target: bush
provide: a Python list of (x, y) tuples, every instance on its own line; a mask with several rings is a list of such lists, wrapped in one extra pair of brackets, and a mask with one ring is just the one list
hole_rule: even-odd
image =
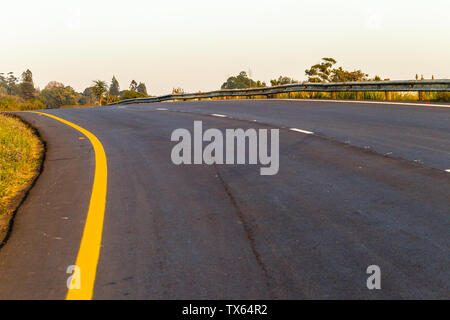
[(0, 111), (17, 111), (34, 110), (45, 109), (45, 107), (43, 103), (39, 100), (35, 99), (26, 101), (21, 98), (17, 96), (16, 96), (2, 95), (4, 96), (0, 96)]
[(47, 85), (45, 89), (41, 91), (40, 95), (40, 99), (44, 102), (47, 108), (58, 108), (64, 105), (75, 105), (79, 101), (82, 96), (78, 93), (73, 90), (70, 86), (66, 86), (65, 85), (54, 82)]
[(144, 98), (148, 96), (144, 94), (136, 91), (128, 90), (124, 90), (126, 91), (121, 92), (120, 100), (134, 99), (137, 98)]
[(435, 98), (437, 101), (450, 102), (450, 92), (436, 92), (435, 97)]

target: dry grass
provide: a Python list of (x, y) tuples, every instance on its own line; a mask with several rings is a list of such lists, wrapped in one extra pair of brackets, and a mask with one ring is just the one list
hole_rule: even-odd
[[(293, 92), (289, 94), (288, 93), (276, 94), (272, 97), (280, 99), (332, 99), (332, 93), (328, 92)], [(419, 97), (418, 92), (391, 92), (391, 101), (418, 101)], [(431, 101), (450, 102), (450, 92), (424, 92), (424, 101)], [(385, 92), (361, 92), (359, 98), (363, 100), (386, 100)], [(357, 92), (337, 92), (335, 97), (339, 100), (340, 99), (354, 100), (358, 98)]]
[[(43, 154), (43, 144), (39, 138), (30, 127), (19, 119), (10, 115), (0, 113), (0, 218), (6, 214), (10, 214), (15, 208), (22, 193), (27, 189), (38, 173)], [(2, 227), (0, 224), (0, 234)]]

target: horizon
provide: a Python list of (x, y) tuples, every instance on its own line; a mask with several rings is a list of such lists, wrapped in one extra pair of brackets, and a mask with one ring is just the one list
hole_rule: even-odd
[[(35, 86), (42, 89), (52, 80), (72, 87), (79, 92), (92, 85), (92, 81), (100, 79), (110, 83), (114, 74), (120, 84), (121, 90), (127, 89), (131, 81), (144, 82), (150, 95), (168, 94), (174, 87), (180, 87), (189, 92), (218, 90), (228, 77), (245, 70), (250, 77), (267, 83), (281, 75), (303, 81), (307, 78), (304, 71), (323, 57), (334, 57), (338, 65), (348, 70), (360, 69), (371, 77), (378, 75), (383, 79), (400, 80), (414, 79), (416, 74), (430, 79), (432, 75), (437, 79), (450, 78), (450, 43), (446, 40), (450, 26), (442, 8), (446, 2), (439, 0), (423, 3), (419, 1), (400, 1), (393, 3), (383, 0), (375, 5), (366, 1), (346, 1), (340, 5), (330, 1), (318, 4), (289, 0), (273, 3), (267, 0), (259, 1), (216, 3), (200, 0), (185, 3), (177, 0), (169, 3), (136, 1), (133, 5), (138, 11), (123, 9), (124, 1), (98, 1), (93, 3), (83, 0), (64, 2), (48, 0), (39, 3), (20, 1), (4, 5), (5, 18), (0, 21), (4, 30), (15, 29), (3, 35), (4, 50), (0, 51), (0, 61), (8, 61), (0, 66), (0, 72), (14, 72), (17, 77), (28, 68), (33, 72)], [(325, 5), (329, 11), (320, 10)]]

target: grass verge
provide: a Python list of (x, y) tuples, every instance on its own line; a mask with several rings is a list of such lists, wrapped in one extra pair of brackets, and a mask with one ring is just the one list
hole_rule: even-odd
[(44, 154), (44, 145), (35, 130), (17, 117), (10, 114), (0, 113), (0, 248), (3, 244), (10, 228), (10, 222), (17, 208), (35, 179), (39, 174)]
[[(380, 101), (386, 100), (385, 92), (360, 92), (359, 98), (357, 92), (337, 92), (336, 97), (338, 100), (343, 99), (354, 100), (359, 99), (371, 101)], [(328, 92), (294, 92), (290, 94), (284, 93), (275, 95), (276, 98), (287, 99), (289, 98), (294, 99), (333, 99), (332, 93)], [(391, 92), (391, 97), (389, 101), (416, 101), (420, 102), (418, 92)], [(424, 101), (445, 102), (450, 102), (450, 92), (424, 92)]]

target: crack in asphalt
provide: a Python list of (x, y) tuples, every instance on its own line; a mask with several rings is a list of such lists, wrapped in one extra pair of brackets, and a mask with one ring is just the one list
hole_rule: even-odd
[(269, 291), (271, 299), (276, 299), (274, 292), (273, 287), (270, 281), (271, 278), (261, 256), (256, 247), (255, 238), (249, 224), (246, 220), (242, 211), (239, 206), (230, 189), (224, 180), (219, 171), (216, 164), (213, 164), (219, 180), (223, 188), (236, 212), (237, 216), (243, 227), (250, 245), (251, 250), (255, 258), (258, 265), (262, 271), (265, 279), (265, 283)]

